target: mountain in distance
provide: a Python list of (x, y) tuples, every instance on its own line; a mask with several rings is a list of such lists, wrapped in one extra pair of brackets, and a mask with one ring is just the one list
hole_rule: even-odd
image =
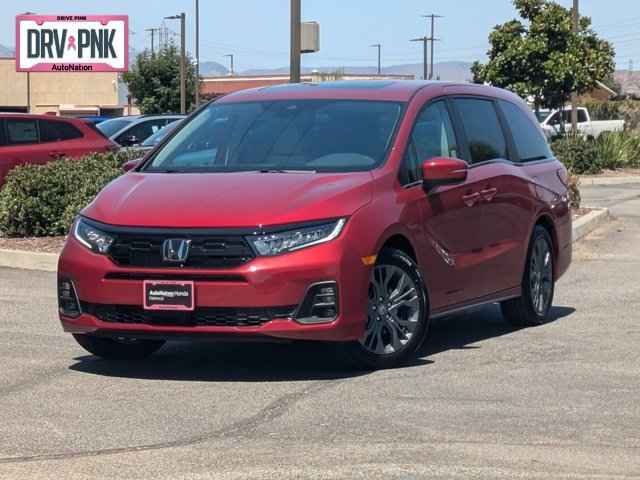
[(224, 76), (229, 74), (229, 70), (223, 65), (217, 62), (213, 61), (205, 61), (200, 63), (200, 76)]
[(14, 57), (15, 53), (14, 49), (11, 47), (7, 47), (3, 45), (0, 45), (0, 57)]
[[(434, 64), (435, 75), (442, 80), (462, 82), (469, 81), (472, 77), (470, 69), (472, 64), (468, 62), (441, 62)], [(301, 70), (303, 74), (309, 74), (315, 71), (326, 72), (330, 72), (339, 70), (351, 74), (359, 74), (364, 75), (377, 73), (377, 68), (372, 66), (363, 67), (346, 66), (342, 67), (305, 67)], [(413, 64), (404, 64), (389, 66), (382, 69), (382, 74), (414, 75), (417, 78), (422, 78), (423, 70), (422, 62)], [(250, 69), (241, 73), (245, 75), (277, 75), (288, 74), (289, 70), (287, 66), (273, 69)]]

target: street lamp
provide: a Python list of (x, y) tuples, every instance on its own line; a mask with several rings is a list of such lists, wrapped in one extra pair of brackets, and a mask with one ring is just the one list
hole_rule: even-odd
[(370, 46), (373, 48), (377, 48), (378, 52), (378, 61), (377, 74), (380, 75), (381, 75), (381, 45), (379, 42), (378, 44), (374, 44)]
[(164, 19), (171, 20), (180, 20), (181, 28), (181, 49), (180, 72), (180, 104), (181, 114), (186, 114), (186, 44), (185, 40), (186, 32), (185, 24), (186, 16), (184, 12), (176, 15), (163, 17)]
[[(30, 71), (27, 71), (27, 113), (31, 113), (31, 86), (30, 75)], [(36, 13), (34, 12), (24, 12), (23, 15), (36, 15)]]
[(230, 58), (230, 76), (233, 76), (235, 72), (234, 71), (234, 54), (227, 54), (223, 56), (229, 58)]
[(299, 83), (301, 80), (301, 0), (291, 0), (290, 17), (291, 24), (290, 55), (290, 83)]
[(196, 108), (200, 107), (200, 68), (199, 39), (199, 0), (195, 0), (195, 41), (196, 63), (196, 83), (195, 100)]

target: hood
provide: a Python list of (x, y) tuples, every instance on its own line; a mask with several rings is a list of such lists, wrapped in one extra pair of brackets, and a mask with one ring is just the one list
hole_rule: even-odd
[(82, 213), (89, 218), (108, 224), (124, 226), (190, 228), (223, 228), (267, 226), (348, 216), (371, 201), (371, 172), (361, 172), (334, 174), (318, 173), (257, 173), (253, 172), (188, 174), (145, 173), (132, 171), (111, 182)]

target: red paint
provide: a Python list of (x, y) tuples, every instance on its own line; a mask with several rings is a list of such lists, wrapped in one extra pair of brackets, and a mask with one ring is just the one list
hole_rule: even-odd
[(571, 261), (571, 216), (567, 201), (564, 166), (555, 159), (529, 164), (517, 164), (507, 161), (473, 165), (451, 159), (434, 159), (424, 165), (424, 177), (454, 179), (456, 183), (424, 189), (421, 185), (405, 188), (398, 182), (398, 172), (416, 116), (427, 101), (440, 96), (472, 94), (510, 100), (531, 114), (519, 98), (505, 91), (482, 86), (403, 81), (381, 89), (286, 87), (240, 92), (223, 97), (220, 102), (308, 98), (329, 99), (389, 100), (406, 102), (405, 112), (386, 162), (370, 172), (331, 174), (298, 173), (269, 175), (248, 173), (191, 174), (163, 174), (132, 171), (109, 185), (82, 214), (96, 221), (117, 226), (179, 228), (254, 228), (342, 217), (349, 218), (339, 237), (330, 242), (274, 257), (260, 257), (234, 268), (206, 269), (160, 269), (126, 268), (115, 265), (108, 257), (94, 254), (70, 236), (59, 261), (59, 274), (74, 280), (81, 301), (95, 303), (141, 305), (143, 281), (105, 278), (110, 273), (134, 273), (148, 276), (162, 272), (179, 280), (190, 275), (228, 276), (226, 280), (195, 281), (196, 306), (241, 307), (269, 307), (300, 304), (309, 285), (324, 281), (338, 282), (340, 315), (330, 324), (302, 325), (290, 319), (276, 319), (259, 327), (179, 327), (104, 323), (86, 313), (77, 319), (61, 318), (65, 330), (85, 333), (103, 329), (171, 333), (204, 333), (253, 334), (287, 338), (340, 341), (359, 339), (364, 331), (369, 277), (372, 267), (365, 265), (361, 258), (377, 254), (392, 237), (403, 237), (411, 245), (426, 283), (432, 314), (463, 306), (519, 294), (529, 239), (536, 222), (543, 220), (553, 226), (552, 236), (556, 247), (555, 278), (562, 276)]
[(6, 134), (6, 128), (4, 124), (7, 120), (13, 119), (24, 120), (39, 120), (69, 124), (76, 128), (81, 133), (82, 137), (69, 140), (11, 145), (0, 143), (0, 188), (4, 183), (5, 177), (10, 170), (19, 165), (30, 164), (44, 164), (62, 157), (77, 158), (93, 153), (112, 151), (118, 148), (115, 144), (93, 128), (86, 121), (79, 119), (59, 117), (54, 117), (47, 115), (0, 114), (0, 128), (5, 129), (0, 135), (0, 139), (4, 139)]

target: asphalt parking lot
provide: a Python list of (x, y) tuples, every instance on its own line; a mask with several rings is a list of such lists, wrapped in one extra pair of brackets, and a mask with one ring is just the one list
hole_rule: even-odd
[(401, 369), (369, 373), (343, 370), (328, 347), (305, 344), (171, 344), (147, 361), (134, 365), (110, 364), (85, 354), (59, 327), (56, 315), (55, 274), (0, 269), (0, 479), (99, 478), (135, 479), (390, 478), (503, 478), (552, 479), (640, 478), (640, 185), (584, 188), (585, 204), (609, 204), (616, 219), (585, 239), (575, 250), (573, 267), (557, 286), (553, 321), (538, 328), (515, 330), (504, 323), (497, 307), (490, 306), (434, 322), (431, 338), (416, 363)]

